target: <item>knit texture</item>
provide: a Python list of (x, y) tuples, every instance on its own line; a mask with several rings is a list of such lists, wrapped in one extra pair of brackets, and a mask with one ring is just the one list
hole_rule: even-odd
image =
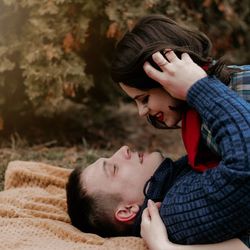
[(65, 186), (71, 170), (40, 163), (19, 161), (9, 162), (5, 176), (5, 190), (0, 193), (0, 228), (1, 250), (14, 249), (26, 250), (43, 249), (59, 250), (88, 249), (100, 249), (104, 250), (113, 249), (141, 249), (139, 250), (147, 249), (143, 240), (135, 237), (120, 237), (105, 239), (93, 234), (87, 234), (81, 232), (70, 224), (70, 220), (67, 211)]
[[(228, 87), (238, 94), (239, 96), (245, 100), (250, 103), (250, 65), (245, 65), (239, 66), (235, 65), (232, 65), (227, 67), (236, 70), (236, 72), (232, 73), (230, 77), (231, 77), (230, 83), (229, 83)], [(220, 151), (217, 144), (216, 143), (205, 123), (203, 122), (201, 127), (202, 137), (205, 142), (206, 145), (215, 153), (219, 155), (220, 155)]]
[(237, 236), (250, 228), (250, 128), (250, 105), (236, 94), (224, 85), (215, 77), (206, 77), (194, 84), (188, 93), (188, 103), (199, 112), (203, 120), (207, 125), (220, 148), (222, 160), (219, 162), (218, 166), (201, 174), (191, 172), (177, 181), (167, 194), (164, 200), (160, 211), (172, 239), (180, 243), (189, 244), (220, 242)]

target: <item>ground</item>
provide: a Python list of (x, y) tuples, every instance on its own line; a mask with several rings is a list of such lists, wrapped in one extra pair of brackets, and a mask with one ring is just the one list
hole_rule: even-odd
[[(84, 139), (81, 144), (66, 146), (68, 147), (56, 145), (56, 140), (48, 141), (38, 145), (29, 146), (26, 140), (21, 135), (13, 134), (10, 138), (9, 143), (4, 143), (0, 150), (0, 190), (3, 190), (4, 180), (4, 174), (9, 161), (18, 160), (38, 161), (68, 168), (72, 168), (78, 166), (85, 166), (92, 162), (100, 156), (109, 156), (117, 149), (123, 145), (127, 145), (134, 149), (142, 151), (146, 150), (150, 151), (158, 149), (165, 153), (166, 156), (176, 159), (185, 153), (180, 134), (180, 130), (159, 130), (155, 129), (145, 121), (145, 119), (138, 117), (136, 107), (130, 103), (116, 108), (113, 111), (113, 118), (112, 123), (105, 124), (102, 129), (98, 129), (96, 130), (99, 136), (95, 136), (95, 138), (100, 138), (94, 141)], [(119, 126), (114, 121), (119, 122)]]

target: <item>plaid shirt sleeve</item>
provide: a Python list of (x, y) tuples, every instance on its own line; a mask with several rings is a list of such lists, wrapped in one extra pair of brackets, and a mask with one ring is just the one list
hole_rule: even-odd
[[(238, 66), (234, 65), (229, 67), (234, 69), (238, 69), (241, 71), (233, 73), (230, 83), (228, 87), (235, 91), (241, 97), (250, 103), (250, 65)], [(210, 149), (214, 152), (220, 155), (220, 151), (215, 141), (205, 123), (202, 123), (201, 130), (202, 138), (203, 140)]]

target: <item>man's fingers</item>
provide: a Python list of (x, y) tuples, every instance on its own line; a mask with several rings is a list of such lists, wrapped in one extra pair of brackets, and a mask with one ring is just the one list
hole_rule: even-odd
[(164, 77), (163, 73), (153, 67), (150, 63), (146, 62), (145, 62), (143, 66), (143, 68), (146, 74), (152, 79), (160, 83), (167, 77)]

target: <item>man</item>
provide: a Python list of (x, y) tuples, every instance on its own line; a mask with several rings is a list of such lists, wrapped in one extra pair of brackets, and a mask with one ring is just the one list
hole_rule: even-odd
[(112, 157), (100, 159), (82, 171), (78, 169), (74, 171), (70, 177), (67, 187), (68, 210), (73, 225), (84, 231), (96, 233), (102, 236), (131, 235), (139, 235), (141, 214), (149, 198), (155, 201), (161, 201), (160, 214), (167, 229), (170, 240), (182, 244), (203, 244), (223, 241), (243, 235), (249, 229), (250, 223), (249, 213), (250, 209), (250, 168), (250, 113), (249, 104), (240, 98), (214, 77), (207, 77), (205, 72), (195, 64), (187, 54), (180, 59), (169, 59), (168, 64), (171, 64), (171, 76), (175, 78), (172, 82), (174, 86), (174, 93), (168, 90), (174, 97), (187, 100), (188, 104), (198, 111), (202, 119), (211, 131), (220, 149), (222, 158), (217, 167), (208, 170), (203, 173), (193, 171), (189, 166), (185, 157), (175, 162), (168, 159), (163, 160), (161, 153), (142, 154), (132, 151), (126, 146), (117, 151)]

